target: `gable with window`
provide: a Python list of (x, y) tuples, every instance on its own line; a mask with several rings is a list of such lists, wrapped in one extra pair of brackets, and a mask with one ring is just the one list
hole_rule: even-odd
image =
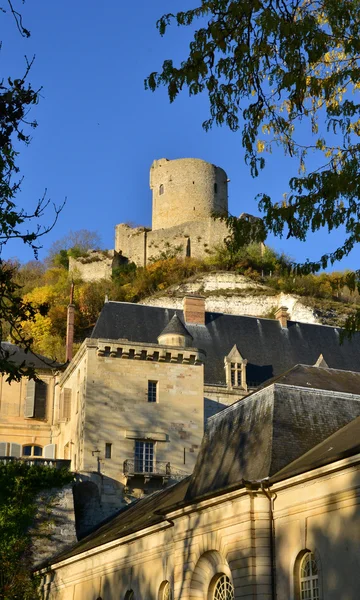
[(246, 370), (247, 360), (242, 357), (235, 343), (232, 349), (229, 353), (224, 359), (226, 378), (227, 387), (231, 389), (241, 388), (242, 390), (247, 391)]

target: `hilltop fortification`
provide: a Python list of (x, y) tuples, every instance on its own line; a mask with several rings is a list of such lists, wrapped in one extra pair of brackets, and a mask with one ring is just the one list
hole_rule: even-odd
[[(226, 172), (222, 169), (201, 159), (187, 158), (172, 160), (163, 158), (154, 161), (150, 169), (150, 187), (152, 191), (152, 227), (132, 227), (124, 223), (115, 226), (115, 254), (117, 262), (134, 262), (138, 266), (145, 266), (156, 259), (172, 256), (203, 258), (217, 245), (222, 243), (227, 234), (227, 228), (224, 222), (213, 218), (213, 214), (228, 214), (228, 180)], [(100, 255), (91, 261), (91, 268), (83, 266), (86, 262), (73, 259), (70, 265), (72, 271), (76, 269), (85, 280), (93, 280), (111, 276), (111, 265), (109, 261), (104, 265)]]
[(227, 175), (224, 170), (200, 159), (185, 158), (174, 160), (162, 159), (154, 161), (150, 170), (150, 187), (152, 191), (152, 229), (142, 227), (134, 228), (122, 223), (115, 227), (115, 250), (139, 266), (144, 266), (156, 258), (173, 255), (203, 258), (216, 245), (222, 242), (227, 233), (225, 224), (213, 218), (213, 214), (228, 214), (228, 204)]

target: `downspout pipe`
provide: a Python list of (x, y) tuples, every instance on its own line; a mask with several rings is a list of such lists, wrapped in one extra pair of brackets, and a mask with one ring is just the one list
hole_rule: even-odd
[[(271, 494), (270, 490), (269, 481), (265, 480), (260, 483), (261, 490), (268, 499), (269, 501), (269, 509), (270, 521), (269, 534), (270, 548), (271, 570), (271, 594), (272, 600), (276, 600), (276, 572), (275, 549), (275, 534), (274, 511), (274, 503), (276, 498), (276, 494)], [(267, 485), (267, 490), (265, 486), (265, 485)]]
[(276, 571), (275, 548), (275, 534), (274, 511), (274, 503), (277, 496), (274, 492), (273, 495), (270, 490), (269, 478), (268, 477), (261, 480), (242, 480), (243, 485), (250, 490), (255, 491), (260, 489), (269, 501), (269, 541), (270, 551), (271, 573), (271, 599), (276, 600)]

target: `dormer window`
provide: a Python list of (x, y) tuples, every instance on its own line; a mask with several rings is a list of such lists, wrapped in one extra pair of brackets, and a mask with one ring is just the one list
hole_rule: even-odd
[(240, 386), (242, 385), (241, 372), (241, 364), (239, 363), (231, 363), (231, 378), (230, 376), (231, 381), (231, 385), (232, 387), (236, 386)]
[(230, 353), (225, 357), (224, 361), (226, 377), (226, 382), (229, 389), (235, 389), (240, 388), (245, 391), (247, 391), (246, 370), (247, 360), (242, 357), (236, 345), (235, 344)]
[(160, 184), (159, 189), (159, 195), (162, 195), (164, 192), (164, 185), (162, 184)]

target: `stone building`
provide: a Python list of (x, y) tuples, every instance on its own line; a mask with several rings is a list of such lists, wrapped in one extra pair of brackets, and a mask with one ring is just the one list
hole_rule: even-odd
[(170, 600), (357, 600), (360, 587), (360, 561), (359, 546), (360, 524), (360, 373), (299, 365), (252, 394), (209, 419), (193, 474), (182, 481), (132, 504), (71, 548), (42, 565), (41, 572), (43, 597), (49, 600)]
[(360, 334), (339, 344), (339, 332), (336, 328), (290, 321), (285, 307), (280, 308), (275, 320), (205, 312), (204, 298), (191, 296), (184, 299), (183, 311), (121, 302), (106, 302), (90, 337), (67, 365), (52, 367), (41, 376), (47, 383), (46, 394), (39, 392), (38, 383), (23, 381), (19, 384), (3, 384), (0, 396), (0, 446), (2, 456), (70, 461), (71, 467), (78, 475), (74, 492), (79, 536), (135, 498), (170, 485), (193, 471), (206, 421), (220, 411), (253, 393), (273, 377), (277, 377), (297, 364), (320, 365), (355, 372), (359, 370)]
[(37, 382), (23, 378), (20, 382), (13, 381), (9, 384), (4, 375), (0, 375), (0, 456), (54, 459), (56, 450), (52, 437), (52, 427), (54, 420), (54, 406), (56, 374), (61, 366), (47, 358), (25, 352), (17, 346), (6, 342), (2, 342), (2, 349), (8, 353), (8, 360), (19, 366), (25, 362), (35, 368), (38, 378)]

